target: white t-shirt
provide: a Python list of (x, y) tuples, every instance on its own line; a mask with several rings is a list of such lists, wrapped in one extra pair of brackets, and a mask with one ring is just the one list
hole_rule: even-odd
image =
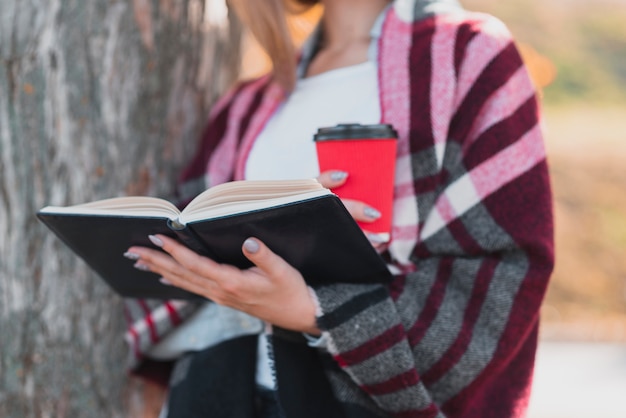
[(333, 126), (340, 123), (354, 123), (371, 124), (380, 123), (380, 110), (377, 77), (377, 67), (375, 61), (368, 61), (363, 63), (333, 70), (314, 76), (298, 80), (294, 90), (270, 119), (254, 143), (247, 160), (245, 170), (245, 178), (252, 180), (314, 178), (319, 174), (317, 159), (313, 137), (318, 128)]

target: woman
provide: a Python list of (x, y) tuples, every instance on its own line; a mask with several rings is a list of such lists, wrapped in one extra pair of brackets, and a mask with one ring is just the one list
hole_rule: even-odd
[[(233, 309), (237, 323), (255, 317), (270, 325), (272, 355), (256, 363), (258, 324), (229, 332), (228, 338), (216, 340), (179, 363), (173, 374), (168, 416), (177, 416), (175, 410), (188, 409), (182, 416), (252, 416), (263, 408), (257, 400), (276, 395), (275, 412), (263, 412), (264, 416), (305, 417), (523, 417), (528, 399), (538, 332), (538, 312), (553, 265), (551, 198), (535, 93), (507, 28), (491, 16), (463, 11), (454, 0), (320, 0), (325, 9), (319, 29), (306, 45), (295, 70), (279, 13), (280, 1), (249, 1), (242, 14), (274, 61), (274, 74), (239, 85), (216, 105), (196, 158), (183, 175), (183, 192), (206, 177), (209, 186), (234, 179), (316, 175), (327, 188), (343, 183), (350, 172), (311, 173), (307, 168), (314, 159), (308, 128), (293, 128), (293, 117), (334, 124), (325, 107), (336, 100), (347, 105), (338, 106), (337, 122), (391, 123), (399, 133), (392, 240), (379, 248), (396, 277), (390, 286), (337, 284), (309, 290), (300, 274), (253, 236), (242, 244), (242, 251), (257, 267), (243, 271), (201, 257), (162, 235), (151, 238), (169, 254), (133, 246), (128, 251), (139, 258), (137, 266), (160, 273), (166, 281)], [(132, 319), (129, 334), (142, 373), (148, 370), (146, 354), (165, 334), (163, 323), (182, 321), (195, 307), (174, 302), (156, 306), (149, 301), (128, 304)], [(365, 220), (377, 214), (363, 202), (345, 202), (355, 218)], [(271, 362), (270, 392), (256, 389), (256, 383), (264, 383), (263, 373), (253, 375)], [(278, 149), (293, 146), (283, 162)], [(334, 90), (351, 93), (347, 102), (343, 93), (327, 98)], [(284, 163), (292, 172), (273, 171)]]

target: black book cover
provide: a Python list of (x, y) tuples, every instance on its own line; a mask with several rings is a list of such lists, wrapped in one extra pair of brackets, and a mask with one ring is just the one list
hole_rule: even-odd
[(168, 217), (149, 217), (109, 215), (37, 213), (38, 218), (110, 285), (121, 297), (175, 299), (191, 299), (200, 297), (175, 287), (161, 284), (157, 274), (135, 270), (134, 262), (123, 257), (123, 253), (133, 244), (154, 248), (147, 236), (153, 234), (162, 234), (174, 237), (192, 249), (219, 262), (246, 268), (252, 266), (240, 249), (247, 237), (256, 237), (301, 272), (307, 283), (313, 287), (336, 282), (360, 283), (389, 281), (391, 277), (384, 261), (376, 252), (337, 196), (330, 194), (273, 207), (188, 223), (181, 229), (174, 229)]

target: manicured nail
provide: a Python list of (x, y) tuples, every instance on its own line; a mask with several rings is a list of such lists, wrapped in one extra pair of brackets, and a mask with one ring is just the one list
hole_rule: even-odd
[(126, 252), (122, 255), (125, 257), (130, 260), (135, 260), (133, 261), (139, 260), (140, 256), (138, 254), (130, 252)]
[(382, 215), (379, 211), (371, 207), (366, 207), (364, 210), (364, 215), (368, 217), (373, 219), (377, 219), (381, 217)]
[(253, 239), (249, 238), (244, 241), (243, 245), (247, 252), (254, 254), (258, 251), (260, 247), (258, 242)]
[(172, 283), (163, 277), (162, 277), (159, 279), (160, 283), (161, 283), (165, 285), (170, 286), (172, 285)]
[(340, 181), (346, 179), (348, 175), (348, 173), (343, 171), (333, 171), (330, 176), (331, 180), (334, 181)]
[(157, 237), (153, 235), (149, 235), (149, 237), (148, 237), (153, 244), (158, 247), (163, 247), (164, 244), (162, 240)]
[(136, 262), (138, 263), (135, 263), (134, 267), (139, 270), (144, 271), (150, 271), (149, 266), (145, 264), (140, 262)]
[(372, 233), (368, 233), (367, 236), (368, 239), (371, 243), (376, 244), (380, 244), (384, 243), (388, 241), (388, 239), (385, 239), (385, 237), (378, 235), (380, 234)]

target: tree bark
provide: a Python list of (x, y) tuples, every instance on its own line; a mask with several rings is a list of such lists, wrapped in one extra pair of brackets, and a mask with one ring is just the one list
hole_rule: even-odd
[(36, 211), (46, 205), (67, 205), (124, 194), (169, 195), (179, 169), (190, 156), (213, 100), (235, 80), (239, 61), (239, 26), (231, 17), (225, 25), (208, 8), (219, 0), (0, 0), (0, 416), (5, 418), (54, 417), (137, 417), (142, 406), (141, 386), (130, 382), (125, 370), (126, 355), (121, 299), (35, 219)]

